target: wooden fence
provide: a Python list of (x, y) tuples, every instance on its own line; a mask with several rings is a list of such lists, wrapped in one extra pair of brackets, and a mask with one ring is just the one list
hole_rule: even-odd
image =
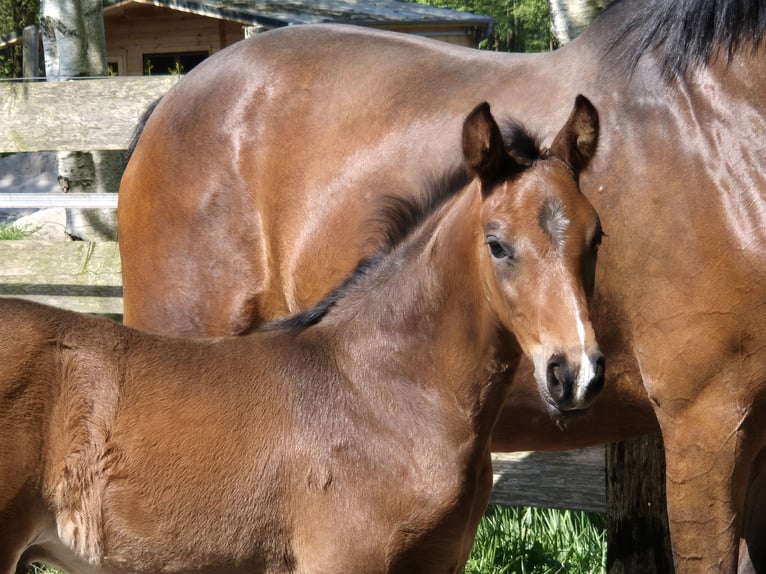
[[(0, 82), (0, 153), (43, 151), (118, 150), (127, 148), (134, 128), (144, 109), (177, 81), (177, 76), (77, 80), (62, 82)], [(122, 312), (122, 293), (119, 255), (116, 243), (23, 241), (0, 241), (0, 296), (22, 297), (57, 306), (119, 319)], [(498, 454), (493, 457), (495, 480), (492, 500), (502, 504), (577, 509), (604, 512), (606, 504), (605, 450), (603, 446), (571, 451)], [(0, 194), (0, 207), (56, 206), (73, 207), (116, 207), (116, 197), (94, 197), (95, 194), (53, 194), (49, 197), (39, 197), (35, 194)]]

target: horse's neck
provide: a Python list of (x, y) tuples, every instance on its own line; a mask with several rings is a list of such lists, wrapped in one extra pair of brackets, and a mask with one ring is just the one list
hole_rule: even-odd
[(414, 392), (441, 393), (471, 417), (483, 416), (483, 404), (498, 372), (506, 370), (518, 357), (500, 357), (509, 347), (500, 344), (500, 332), (484, 292), (479, 265), (481, 238), (477, 236), (481, 203), (478, 191), (469, 186), (428, 219), (401, 245), (392, 252), (377, 273), (366, 282), (348, 309), (342, 329), (344, 340), (340, 353), (358, 369), (371, 373), (386, 373), (388, 379), (396, 383), (400, 393), (410, 387)]

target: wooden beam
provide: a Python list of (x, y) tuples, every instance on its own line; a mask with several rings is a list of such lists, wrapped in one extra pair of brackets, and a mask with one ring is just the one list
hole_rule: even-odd
[(594, 512), (605, 512), (606, 505), (605, 451), (603, 446), (575, 450), (542, 452), (493, 453), (494, 486), (490, 502), (516, 506), (534, 506), (538, 507), (582, 510)]
[(79, 151), (127, 149), (139, 118), (148, 105), (165, 93), (179, 80), (181, 76), (153, 76), (149, 77), (121, 77), (50, 82), (0, 82), (0, 153), (43, 151)]
[(121, 269), (117, 242), (93, 243), (89, 242), (44, 241), (21, 240), (17, 241), (0, 241), (0, 297), (18, 297), (77, 311), (107, 316), (118, 319), (122, 316), (122, 300)]
[(23, 29), (23, 43), (22, 56), (23, 74), (24, 78), (37, 78), (40, 74), (39, 66), (40, 60), (40, 55), (39, 50), (40, 40), (39, 29), (35, 26), (28, 26)]
[(117, 209), (118, 195), (114, 193), (46, 193), (0, 193), (0, 209), (33, 208), (47, 209), (56, 207), (77, 208)]

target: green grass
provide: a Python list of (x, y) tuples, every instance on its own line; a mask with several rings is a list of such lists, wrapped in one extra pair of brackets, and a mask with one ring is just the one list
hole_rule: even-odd
[(473, 550), (465, 569), (466, 574), (597, 574), (606, 572), (606, 536), (604, 515), (592, 513), (546, 509), (490, 506), (479, 527)]
[(9, 224), (0, 224), (0, 240), (18, 240), (26, 238), (30, 233), (30, 231), (20, 228), (14, 226)]
[[(465, 574), (603, 574), (606, 570), (606, 539), (604, 515), (591, 513), (545, 509), (490, 506), (480, 525), (473, 550), (465, 569)], [(34, 566), (25, 574), (61, 574), (57, 570)]]

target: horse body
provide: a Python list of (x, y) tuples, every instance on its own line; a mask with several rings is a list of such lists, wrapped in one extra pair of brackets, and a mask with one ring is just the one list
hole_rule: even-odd
[[(584, 184), (598, 209), (624, 223), (604, 270), (600, 303), (595, 303), (598, 324), (618, 318), (627, 343), (662, 429), (667, 467), (668, 510), (677, 572), (734, 572), (737, 568), (737, 549), (741, 538), (750, 548), (743, 548), (739, 568), (763, 571), (766, 566), (763, 544), (764, 525), (746, 527), (747, 515), (764, 515), (761, 487), (750, 487), (752, 502), (744, 504), (754, 458), (764, 447), (761, 413), (766, 380), (765, 326), (766, 274), (766, 150), (762, 142), (766, 121), (766, 101), (762, 83), (766, 69), (761, 61), (743, 49), (728, 62), (723, 53), (713, 57), (707, 66), (668, 87), (653, 63), (641, 63), (631, 90), (610, 100), (598, 100), (601, 107), (617, 106), (622, 127), (610, 147), (634, 159), (604, 178), (597, 168)], [(631, 186), (640, 190), (631, 198), (620, 193)]]
[[(414, 37), (401, 38), (342, 26), (297, 28), (288, 42), (294, 47), (288, 51), (280, 35), (266, 34), (258, 44), (241, 43), (217, 55), (197, 73), (184, 79), (190, 93), (168, 94), (160, 103), (125, 173), (119, 215), (128, 225), (137, 220), (150, 227), (145, 241), (125, 233), (123, 250), (146, 253), (144, 264), (126, 258), (125, 319), (158, 332), (189, 335), (239, 334), (252, 328), (254, 322), (274, 319), (308, 309), (344, 279), (362, 257), (376, 250), (375, 229), (369, 222), (380, 205), (373, 200), (383, 193), (408, 196), (435, 178), (463, 167), (458, 141), (464, 113), (481, 99), (479, 93), (503, 90), (502, 59), (487, 56), (482, 66), (458, 67), (448, 72), (427, 62), (448, 64), (465, 54)], [(200, 275), (242, 275), (244, 280), (226, 289), (204, 293), (185, 287)], [(191, 238), (215, 233), (233, 258), (206, 269), (196, 261), (214, 261), (206, 243)], [(403, 73), (410, 88), (407, 95), (366, 73), (373, 66), (384, 78)], [(174, 313), (164, 294), (168, 288), (186, 291), (185, 311)], [(203, 162), (190, 171), (181, 155), (166, 153), (169, 145), (186, 147)], [(155, 151), (163, 154), (164, 169), (137, 170)], [(329, 224), (348, 231), (348, 241), (337, 242), (325, 232)], [(166, 260), (158, 252), (192, 247), (196, 253)], [(387, 58), (373, 57), (367, 46), (371, 39), (382, 46)], [(430, 121), (425, 109), (432, 105), (450, 116)], [(508, 99), (533, 97), (529, 90), (515, 90), (510, 83)], [(172, 205), (171, 222), (149, 216)], [(153, 273), (150, 260), (172, 265), (171, 271)], [(162, 231), (170, 224), (186, 237), (169, 238)], [(189, 142), (186, 134), (191, 125), (205, 136)], [(414, 144), (427, 136), (438, 153)], [(149, 188), (166, 190), (161, 194), (133, 198)], [(275, 66), (255, 67), (244, 64), (274, 59)], [(424, 157), (431, 156), (427, 175), (419, 175)], [(288, 158), (293, 153), (302, 156), (299, 170)], [(224, 108), (229, 121), (220, 123), (217, 110)], [(556, 109), (556, 127), (566, 118)], [(369, 107), (354, 105), (359, 100), (371, 102)], [(392, 161), (400, 167), (392, 173), (388, 166)], [(311, 107), (311, 119), (301, 111)], [(156, 297), (143, 294), (156, 288)], [(321, 43), (321, 53), (312, 49)]]
[[(487, 105), (479, 106), (464, 121), (462, 150), (475, 178), (463, 187), (435, 190), (432, 203), (393, 201), (386, 210), (390, 240), (314, 309), (243, 337), (193, 340), (152, 335), (100, 319), (15, 300), (0, 300), (0, 443), (16, 447), (0, 454), (0, 572), (10, 574), (29, 561), (43, 559), (74, 573), (180, 572), (359, 573), (461, 572), (492, 487), (489, 436), (523, 349), (538, 367), (537, 375), (561, 401), (587, 407), (603, 384), (603, 364), (587, 314), (587, 286), (592, 283), (601, 226), (575, 180), (595, 149), (598, 127), (595, 109), (580, 97), (550, 153), (530, 155), (528, 146), (509, 155)], [(557, 218), (545, 215), (555, 205)], [(551, 227), (566, 220), (566, 230)]]
[[(417, 38), (343, 26), (306, 27), (262, 35), (257, 43), (241, 43), (213, 57), (208, 64), (183, 79), (190, 92), (170, 91), (154, 111), (122, 179), (119, 210), (125, 323), (158, 333), (188, 336), (239, 334), (253, 329), (257, 324), (308, 308), (338, 284), (361, 258), (374, 251), (381, 240), (379, 231), (373, 223), (383, 195), (416, 196), (435, 179), (464, 177), (460, 149), (453, 144), (460, 133), (463, 111), (487, 93), (499, 118), (531, 113), (530, 130), (552, 138), (566, 117), (558, 107), (575, 97), (571, 62), (553, 53), (552, 74), (533, 57), (462, 50)], [(584, 420), (571, 420), (564, 435), (533, 384), (513, 385), (506, 424), (496, 430), (494, 451), (577, 447), (657, 429), (656, 423), (639, 378), (616, 380), (604, 391), (620, 400), (598, 401), (593, 407), (599, 420), (598, 430)], [(407, 92), (377, 78), (402, 76)], [(175, 149), (187, 149), (197, 160), (190, 170), (186, 155), (168, 152)], [(299, 169), (288, 159), (293, 153), (301, 156)], [(220, 123), (222, 109), (233, 110), (226, 122)], [(372, 59), (376, 61), (375, 75), (367, 82)], [(162, 166), (151, 167), (155, 157), (163, 157)], [(193, 125), (195, 136), (190, 142), (187, 132)], [(226, 276), (226, 288), (214, 288)]]

